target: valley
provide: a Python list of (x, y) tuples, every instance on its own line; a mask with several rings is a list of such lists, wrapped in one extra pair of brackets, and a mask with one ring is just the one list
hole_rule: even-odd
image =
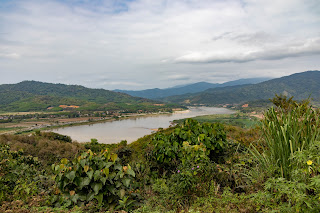
[[(308, 194), (307, 187), (317, 191), (313, 181), (318, 181), (320, 164), (316, 161), (319, 151), (318, 143), (320, 128), (317, 85), (313, 83), (317, 80), (319, 71), (313, 71), (247, 85), (237, 85), (208, 89), (198, 93), (167, 97), (157, 101), (115, 93), (120, 97), (110, 105), (109, 91), (80, 88), (76, 95), (67, 90), (78, 91), (78, 86), (59, 85), (36, 82), (24, 82), (31, 87), (25, 90), (19, 85), (10, 85), (10, 89), (0, 92), (5, 97), (0, 105), (0, 166), (1, 171), (0, 182), (4, 188), (0, 188), (0, 211), (8, 211), (19, 212), (21, 208), (31, 212), (38, 212), (43, 208), (51, 212), (83, 212), (92, 211), (106, 212), (118, 208), (126, 212), (215, 212), (217, 209), (222, 212), (253, 212), (259, 209), (265, 212), (273, 210), (298, 209), (309, 211), (309, 206), (304, 202), (310, 202), (313, 208), (320, 209), (317, 203), (318, 194)], [(312, 92), (312, 100), (306, 96), (307, 86)], [(299, 86), (291, 86), (298, 76), (301, 83)], [(292, 94), (299, 94), (297, 100), (288, 96), (287, 90)], [(301, 189), (289, 188), (297, 184), (303, 185)], [(16, 107), (25, 111), (5, 111)], [(295, 193), (304, 198), (303, 202), (295, 197)], [(285, 198), (294, 200), (290, 205)], [(95, 104), (88, 108), (88, 101)], [(300, 173), (301, 168), (308, 173)], [(281, 92), (274, 96), (272, 92)], [(276, 191), (283, 188), (288, 191)], [(290, 149), (286, 141), (290, 141)], [(265, 202), (261, 206), (261, 198)], [(263, 88), (264, 94), (258, 88)]]

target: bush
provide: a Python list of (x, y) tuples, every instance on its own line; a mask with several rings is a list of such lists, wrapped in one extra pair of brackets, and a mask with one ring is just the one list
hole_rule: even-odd
[(307, 105), (306, 102), (293, 104), (291, 99), (289, 99), (289, 104), (285, 104), (281, 102), (284, 106), (284, 108), (278, 107), (276, 111), (273, 107), (265, 113), (265, 117), (262, 123), (262, 128), (264, 135), (264, 139), (266, 142), (267, 149), (261, 155), (254, 147), (252, 152), (256, 157), (263, 168), (268, 169), (272, 165), (277, 165), (279, 175), (287, 179), (290, 179), (290, 175), (294, 167), (292, 160), (294, 153), (298, 151), (303, 151), (316, 141), (320, 139), (320, 124), (319, 113), (310, 106)]
[(16, 200), (29, 201), (32, 196), (36, 195), (45, 190), (42, 186), (46, 184), (45, 171), (40, 169), (41, 165), (37, 158), (30, 156), (23, 156), (23, 151), (10, 151), (10, 147), (6, 145), (0, 145), (0, 203), (4, 201), (11, 201)]
[(69, 206), (74, 205), (84, 205), (91, 201), (96, 200), (101, 208), (103, 206), (109, 209), (122, 209), (127, 210), (133, 208), (136, 202), (133, 198), (138, 195), (131, 193), (132, 189), (131, 183), (135, 174), (130, 165), (122, 166), (119, 162), (118, 154), (111, 154), (108, 150), (104, 150), (97, 154), (90, 150), (83, 153), (71, 162), (66, 159), (61, 160), (61, 164), (54, 164), (52, 167), (56, 175), (55, 178), (57, 186), (61, 191), (66, 201), (65, 205)]
[(223, 155), (227, 147), (226, 134), (225, 134), (223, 125), (218, 123), (211, 124), (209, 123), (205, 123), (201, 124), (196, 121), (191, 119), (187, 119), (183, 124), (176, 127), (173, 132), (168, 135), (164, 134), (161, 132), (157, 133), (154, 137), (151, 144), (153, 145), (152, 155), (149, 158), (157, 163), (158, 167), (163, 170), (172, 170), (178, 166), (182, 162), (190, 158), (189, 153), (183, 153), (184, 148), (183, 143), (186, 142), (191, 145), (203, 146), (202, 150), (205, 149), (205, 155), (209, 157), (211, 160), (218, 161), (223, 159)]
[(11, 150), (14, 151), (23, 150), (23, 155), (30, 155), (38, 158), (41, 162), (44, 167), (49, 167), (48, 170), (50, 170), (50, 166), (54, 163), (61, 160), (62, 158), (66, 158), (71, 160), (80, 152), (84, 151), (85, 149), (82, 144), (74, 142), (71, 143), (59, 140), (52, 140), (47, 138), (43, 136), (35, 135), (0, 135), (0, 144), (9, 145)]

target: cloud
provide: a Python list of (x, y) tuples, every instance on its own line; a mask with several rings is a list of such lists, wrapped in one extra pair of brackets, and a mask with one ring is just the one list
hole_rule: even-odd
[[(228, 62), (241, 63), (258, 60), (278, 60), (287, 58), (304, 56), (315, 55), (320, 55), (320, 38), (316, 38), (314, 39), (310, 39), (301, 44), (289, 44), (286, 46), (282, 46), (268, 47), (264, 49), (258, 50), (223, 52), (192, 52), (174, 59), (175, 62), (182, 63), (226, 63)], [(241, 40), (251, 38), (246, 36), (247, 37), (241, 37), (240, 36)]]
[(19, 59), (20, 57), (20, 55), (16, 53), (0, 53), (0, 60), (1, 58), (6, 59)]
[(186, 80), (190, 80), (190, 77), (182, 74), (174, 74), (176, 75), (171, 75), (164, 77), (168, 80), (176, 80), (181, 81)]
[[(319, 62), (320, 6), (317, 0), (285, 0), (274, 2), (267, 0), (200, 0), (161, 0), (157, 1), (143, 0), (72, 0), (68, 1), (56, 0), (48, 0), (40, 3), (36, 0), (3, 0), (0, 5), (0, 70), (8, 71), (0, 80), (3, 83), (33, 78), (49, 82), (61, 80), (81, 85), (85, 84), (112, 89), (119, 88), (142, 89), (150, 87), (162, 87), (174, 86), (176, 79), (181, 83), (196, 81), (217, 80), (211, 75), (224, 76), (227, 80), (234, 76), (241, 78), (251, 75), (264, 75), (268, 69), (271, 75), (276, 75), (275, 70), (282, 74), (288, 74), (309, 69), (319, 69)], [(95, 80), (98, 75), (110, 79), (104, 82), (115, 82), (102, 85), (103, 81), (88, 84), (87, 79)], [(224, 81), (223, 77), (219, 77), (218, 81)]]
[(125, 86), (141, 86), (141, 85), (140, 83), (132, 82), (115, 81), (114, 81), (110, 81), (112, 82), (105, 82), (104, 85), (113, 85), (120, 86), (118, 85)]

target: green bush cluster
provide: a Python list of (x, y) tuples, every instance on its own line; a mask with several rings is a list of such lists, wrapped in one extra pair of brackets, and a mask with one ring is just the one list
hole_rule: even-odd
[(152, 188), (163, 203), (158, 203), (167, 209), (183, 209), (188, 207), (197, 196), (202, 196), (207, 193), (207, 187), (209, 182), (215, 178), (217, 171), (214, 161), (223, 161), (228, 145), (226, 138), (226, 134), (224, 130), (224, 126), (218, 123), (200, 123), (192, 119), (186, 119), (183, 124), (179, 125), (167, 132), (161, 131), (154, 135), (149, 145), (150, 150), (146, 149), (147, 159), (149, 159), (149, 174), (145, 174), (151, 179)]
[(65, 142), (67, 141), (57, 139), (57, 137), (52, 138), (49, 134), (41, 132), (37, 134), (37, 133), (30, 135), (0, 135), (0, 144), (9, 145), (12, 151), (16, 151), (23, 150), (24, 155), (28, 155), (32, 156), (37, 157), (44, 167), (50, 167), (54, 163), (61, 160), (62, 158), (66, 158), (72, 160), (74, 156), (81, 152), (85, 150), (82, 144), (75, 142)]
[(18, 151), (11, 151), (9, 145), (0, 145), (0, 203), (4, 201), (9, 201), (18, 200), (27, 201), (31, 199), (31, 197), (43, 192), (45, 183), (47, 180), (45, 171), (41, 169), (41, 163), (36, 157), (28, 156), (24, 156), (22, 150)]
[[(108, 209), (124, 209), (126, 210), (132, 208), (136, 201), (134, 195), (129, 192), (132, 191), (131, 183), (135, 175), (135, 174), (130, 165), (123, 166), (118, 162), (120, 161), (116, 153), (111, 153), (107, 150), (104, 150), (99, 153), (94, 153), (90, 150), (83, 153), (71, 162), (66, 159), (62, 159), (60, 164), (56, 164), (52, 165), (55, 175), (55, 179), (57, 186), (63, 194), (64, 199), (59, 202), (65, 206), (78, 205), (84, 205), (93, 200), (98, 201), (98, 206), (102, 206)], [(59, 199), (58, 195), (55, 199)]]
[[(161, 132), (157, 133), (154, 137), (152, 141), (153, 148), (152, 153), (150, 157), (153, 161), (157, 162), (159, 167), (168, 169), (172, 169), (178, 165), (187, 158), (190, 156), (182, 152), (186, 149), (183, 145), (184, 142), (187, 142), (191, 145), (203, 145), (205, 150), (206, 155), (212, 160), (218, 161), (222, 157), (224, 152), (227, 147), (226, 134), (223, 125), (218, 123), (205, 123), (201, 124), (193, 119), (187, 119), (184, 123), (175, 127), (174, 131), (168, 135)], [(191, 152), (187, 154), (192, 154)]]

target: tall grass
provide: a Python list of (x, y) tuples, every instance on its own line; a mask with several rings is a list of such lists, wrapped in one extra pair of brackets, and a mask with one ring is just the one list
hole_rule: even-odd
[(258, 152), (256, 148), (252, 146), (251, 152), (256, 158), (263, 169), (267, 169), (275, 165), (280, 171), (281, 176), (290, 180), (290, 174), (295, 165), (292, 164), (292, 157), (295, 151), (302, 151), (310, 146), (309, 145), (320, 139), (319, 114), (309, 106), (303, 105), (299, 105), (289, 111), (278, 108), (276, 110), (273, 108), (269, 109), (265, 114), (265, 118), (262, 122), (262, 128), (264, 135), (264, 139), (266, 143), (266, 150), (262, 153)]

